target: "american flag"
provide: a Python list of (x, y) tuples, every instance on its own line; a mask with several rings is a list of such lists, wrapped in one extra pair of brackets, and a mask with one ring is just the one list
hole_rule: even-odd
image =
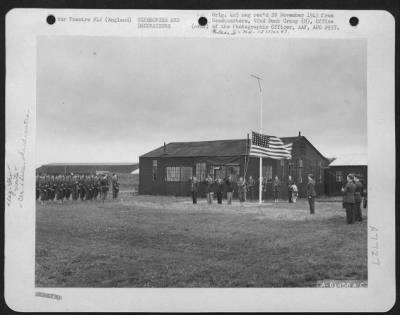
[(265, 157), (275, 159), (291, 159), (292, 143), (284, 144), (280, 138), (273, 136), (266, 135), (254, 132), (252, 132), (252, 139), (250, 147), (249, 155), (254, 156), (261, 157)]

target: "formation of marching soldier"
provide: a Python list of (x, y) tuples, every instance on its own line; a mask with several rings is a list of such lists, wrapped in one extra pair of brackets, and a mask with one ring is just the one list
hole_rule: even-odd
[(112, 199), (118, 199), (119, 185), (118, 178), (116, 174), (109, 175), (109, 174), (98, 175), (94, 174), (77, 174), (71, 173), (69, 174), (40, 174), (36, 175), (36, 200), (42, 202), (55, 201), (61, 203), (68, 200), (99, 200), (103, 201), (106, 200), (111, 185), (112, 193)]

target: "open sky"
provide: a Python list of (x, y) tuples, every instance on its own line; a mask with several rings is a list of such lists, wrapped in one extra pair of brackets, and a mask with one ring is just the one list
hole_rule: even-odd
[(367, 152), (366, 40), (318, 39), (254, 39), (232, 38), (225, 39), (173, 38), (42, 37), (37, 40), (37, 165), (55, 162), (137, 162), (141, 155), (160, 146), (165, 142), (212, 140), (245, 138), (251, 130), (259, 131), (259, 90), (256, 80), (249, 75), (254, 74), (263, 78), (263, 129), (265, 134), (280, 136), (296, 136), (300, 130), (322, 154), (328, 157)]

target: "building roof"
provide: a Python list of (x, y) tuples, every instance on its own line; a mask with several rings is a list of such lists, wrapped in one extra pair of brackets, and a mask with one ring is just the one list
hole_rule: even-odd
[[(143, 155), (140, 157), (182, 157), (205, 156), (243, 156), (247, 154), (248, 144), (248, 139), (237, 139), (235, 140), (221, 140), (209, 141), (187, 142), (174, 142), (166, 144), (164, 153), (164, 145)], [(284, 143), (288, 143), (295, 142), (302, 138), (302, 136), (298, 137), (283, 137), (281, 138)]]
[(354, 154), (350, 155), (344, 155), (337, 158), (333, 161), (331, 162), (329, 166), (364, 166), (368, 165), (368, 163), (367, 154)]

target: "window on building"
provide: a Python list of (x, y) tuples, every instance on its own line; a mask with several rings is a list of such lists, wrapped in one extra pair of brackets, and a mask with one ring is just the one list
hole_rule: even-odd
[(166, 167), (166, 181), (173, 182), (178, 182), (180, 181), (181, 171), (180, 173), (181, 169), (180, 167)]
[(234, 181), (238, 180), (240, 173), (240, 166), (238, 165), (226, 165), (226, 176), (232, 176), (232, 178)]
[(301, 183), (303, 182), (303, 160), (299, 160), (298, 169), (298, 182)]
[(336, 182), (342, 182), (343, 177), (342, 176), (342, 171), (336, 171), (335, 175), (336, 179)]
[(157, 160), (153, 160), (153, 168), (152, 175), (153, 181), (157, 179)]
[(192, 176), (192, 171), (193, 171), (192, 167), (182, 167), (180, 173), (181, 173), (181, 177), (180, 180), (183, 181), (188, 181)]
[(192, 176), (192, 167), (166, 167), (166, 181), (171, 182), (179, 182), (188, 181)]
[(281, 176), (282, 181), (284, 178), (285, 180), (285, 160), (280, 160)]
[(205, 179), (206, 177), (206, 163), (196, 163), (196, 177), (201, 181)]
[(323, 181), (323, 174), (322, 176), (323, 172), (322, 161), (319, 161), (318, 164), (318, 172), (319, 170), (318, 179), (319, 183), (322, 183)]

